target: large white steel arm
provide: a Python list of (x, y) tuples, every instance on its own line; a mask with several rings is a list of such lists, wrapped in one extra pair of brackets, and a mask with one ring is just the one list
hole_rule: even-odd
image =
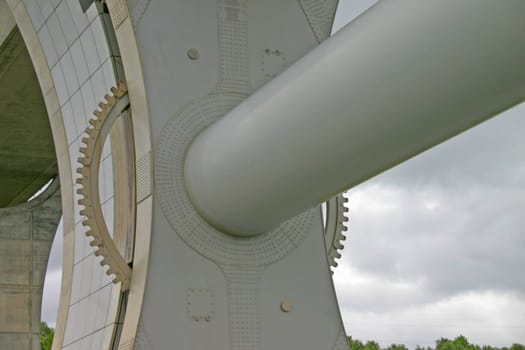
[(200, 135), (190, 148), (186, 163), (186, 180), (192, 200), (209, 222), (224, 231), (239, 235), (251, 235), (268, 231), (287, 219), (483, 121), (525, 99), (525, 2), (521, 0), (503, 1), (484, 0), (466, 1), (417, 1), (391, 0), (380, 3), (303, 58)]

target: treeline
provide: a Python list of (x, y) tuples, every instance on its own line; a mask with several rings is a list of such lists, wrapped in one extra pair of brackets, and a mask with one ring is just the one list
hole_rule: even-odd
[[(470, 344), (466, 337), (461, 335), (452, 340), (446, 338), (442, 338), (436, 341), (435, 347), (426, 347), (416, 346), (415, 350), (525, 350), (525, 346), (521, 344), (516, 343), (509, 347), (496, 347), (488, 345), (478, 346), (480, 345)], [(381, 348), (377, 342), (373, 341), (368, 341), (364, 343), (359, 340), (348, 337), (348, 341), (351, 350), (409, 350), (404, 344), (393, 344), (385, 348)]]

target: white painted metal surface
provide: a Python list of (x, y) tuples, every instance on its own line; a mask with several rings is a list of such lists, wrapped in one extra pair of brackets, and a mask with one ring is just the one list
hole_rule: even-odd
[[(228, 349), (235, 350), (306, 349), (348, 349), (332, 282), (325, 247), (320, 209), (309, 211), (280, 229), (251, 239), (232, 237), (217, 231), (200, 217), (187, 198), (183, 176), (184, 158), (186, 150), (202, 127), (222, 116), (318, 44), (320, 39), (328, 36), (336, 4), (336, 0), (275, 0), (257, 1), (235, 0), (199, 0), (185, 1), (159, 0), (150, 2), (145, 13), (135, 27), (151, 121), (154, 199), (153, 204), (152, 235), (147, 282), (136, 336), (123, 334), (121, 343), (136, 344), (134, 349)], [(288, 301), (292, 307), (290, 312), (281, 311), (282, 301)], [(195, 60), (187, 54), (193, 48), (200, 53)], [(139, 267), (135, 260), (134, 271)]]
[(287, 219), (473, 126), (525, 99), (525, 2), (521, 0), (421, 1), (394, 0), (382, 2), (325, 42), (201, 134), (189, 149), (186, 165), (186, 180), (193, 202), (210, 223), (226, 232), (248, 236), (268, 231)]

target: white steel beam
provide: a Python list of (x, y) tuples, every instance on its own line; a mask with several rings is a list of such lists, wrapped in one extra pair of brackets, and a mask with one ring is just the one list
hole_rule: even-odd
[(525, 99), (525, 0), (443, 0), (439, 1), (403, 0), (382, 1), (311, 52), (200, 135), (191, 146), (187, 157), (185, 173), (190, 196), (201, 214), (213, 225), (229, 233), (244, 236), (254, 235), (271, 229), (287, 219), (493, 116)]

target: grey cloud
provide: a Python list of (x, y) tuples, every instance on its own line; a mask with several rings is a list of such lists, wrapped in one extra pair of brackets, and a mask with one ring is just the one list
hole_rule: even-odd
[(522, 213), (525, 207), (525, 117), (524, 104), (492, 120), (353, 189), (349, 193), (351, 208), (353, 197), (361, 203), (350, 211), (350, 229), (342, 262), (370, 275), (377, 276), (385, 281), (383, 287), (388, 288), (390, 281), (420, 282), (424, 297), (413, 291), (405, 291), (405, 296), (389, 297), (388, 293), (375, 290), (346, 292), (358, 301), (362, 307), (391, 309), (438, 300), (471, 291), (484, 291), (489, 290), (522, 294), (525, 289), (525, 275), (521, 272), (525, 263), (525, 217)]

